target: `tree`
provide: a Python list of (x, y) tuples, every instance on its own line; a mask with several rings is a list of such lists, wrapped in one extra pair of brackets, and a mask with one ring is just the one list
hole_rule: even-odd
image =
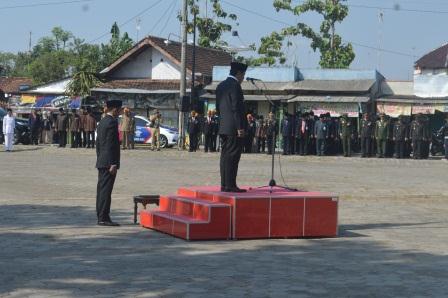
[(127, 32), (124, 33), (122, 37), (120, 34), (120, 30), (116, 22), (112, 25), (111, 32), (111, 39), (109, 44), (101, 44), (102, 60), (102, 65), (107, 66), (111, 64), (115, 61), (131, 48), (132, 48), (133, 44), (133, 40), (129, 36)]
[[(221, 39), (222, 35), (226, 32), (230, 32), (232, 29), (232, 25), (225, 21), (229, 20), (233, 21), (237, 21), (237, 16), (234, 14), (230, 14), (223, 10), (219, 0), (207, 0), (212, 6), (212, 15), (208, 16), (208, 14), (202, 15), (198, 4), (200, 0), (189, 0), (188, 4), (192, 15), (196, 15), (196, 29), (199, 34), (198, 41), (199, 46), (211, 48), (220, 48), (227, 45), (227, 43)], [(187, 24), (188, 32), (192, 33), (194, 29), (194, 25), (192, 21)], [(182, 19), (180, 15), (178, 19)]]
[(80, 70), (73, 75), (71, 80), (67, 86), (66, 93), (71, 96), (80, 96), (85, 97), (91, 95), (91, 89), (99, 85), (100, 81), (97, 77), (95, 73), (87, 70)]
[(66, 47), (66, 43), (67, 43), (69, 39), (73, 37), (73, 35), (70, 31), (66, 31), (64, 30), (60, 27), (55, 27), (52, 29), (52, 33), (55, 40), (56, 49), (58, 50), (61, 49), (61, 41), (62, 43), (62, 49), (65, 49)]
[(16, 55), (12, 53), (4, 52), (0, 52), (0, 76), (11, 76), (14, 68)]
[[(295, 6), (292, 4), (292, 0), (274, 0), (274, 6), (277, 11), (284, 10), (289, 11), (298, 16), (308, 12), (315, 12), (319, 14), (323, 17), (319, 32), (317, 32), (309, 26), (303, 23), (298, 23), (297, 25), (284, 28), (281, 32), (281, 36), (294, 36), (301, 35), (311, 39), (311, 46), (314, 51), (319, 50), (321, 54), (319, 65), (324, 68), (348, 68), (355, 57), (352, 45), (343, 43), (341, 36), (335, 33), (336, 24), (342, 22), (348, 14), (348, 6), (343, 4), (346, 0), (307, 0), (302, 3)], [(272, 45), (276, 46), (275, 41), (279, 42), (278, 36), (271, 36), (262, 41), (261, 49), (265, 47), (271, 49)], [(265, 55), (268, 62), (272, 62), (272, 58), (276, 60), (275, 52), (268, 51)], [(280, 62), (284, 57), (280, 57)]]
[(32, 78), (35, 83), (40, 84), (61, 79), (69, 75), (68, 71), (70, 67), (71, 58), (66, 52), (62, 51), (54, 51), (52, 52), (44, 53), (33, 61), (29, 66), (29, 71)]
[(282, 49), (283, 45), (284, 37), (283, 35), (276, 32), (272, 32), (271, 35), (261, 38), (261, 44), (258, 50), (258, 52), (261, 56), (257, 58), (248, 58), (244, 61), (249, 65), (254, 66), (258, 66), (266, 64), (270, 66), (275, 64), (277, 61), (281, 64), (284, 64), (286, 62), (286, 58)]

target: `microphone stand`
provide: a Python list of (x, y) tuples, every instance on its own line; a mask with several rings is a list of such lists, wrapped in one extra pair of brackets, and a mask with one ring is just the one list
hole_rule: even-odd
[[(274, 127), (272, 137), (271, 160), (271, 178), (268, 185), (257, 187), (258, 188), (262, 188), (269, 187), (269, 191), (272, 195), (273, 191), (274, 186), (275, 187), (290, 191), (298, 191), (298, 189), (292, 188), (285, 186), (278, 186), (274, 177), (275, 161), (276, 136), (276, 127)], [(254, 79), (249, 79), (249, 80), (255, 87), (258, 91), (262, 93), (262, 94), (270, 104), (271, 105), (271, 109), (275, 115), (276, 110), (276, 106), (274, 102), (270, 96), (261, 88), (257, 86), (257, 85), (254, 81)], [(267, 89), (266, 85), (265, 84), (262, 80), (258, 80), (263, 83), (265, 89)]]

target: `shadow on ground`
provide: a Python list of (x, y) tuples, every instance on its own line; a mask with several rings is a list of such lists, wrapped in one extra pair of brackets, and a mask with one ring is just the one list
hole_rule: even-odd
[[(342, 226), (342, 237), (330, 239), (308, 239), (274, 240), (187, 242), (135, 226), (127, 225), (117, 228), (98, 227), (94, 225), (93, 210), (89, 208), (34, 205), (2, 205), (0, 209), (0, 296), (10, 293), (30, 292), (35, 293), (42, 291), (59, 293), (65, 296), (135, 296), (143, 294), (178, 297), (183, 296), (199, 297), (268, 296), (284, 297), (301, 295), (342, 297), (353, 296), (397, 297), (424, 296), (442, 296), (447, 293), (448, 260), (446, 256), (423, 253), (416, 250), (398, 250), (390, 248), (385, 242), (375, 242), (369, 237), (351, 237), (350, 233), (364, 232), (370, 229), (385, 229), (403, 226), (417, 226), (423, 223), (356, 225)], [(131, 214), (116, 214), (116, 219), (131, 222)]]

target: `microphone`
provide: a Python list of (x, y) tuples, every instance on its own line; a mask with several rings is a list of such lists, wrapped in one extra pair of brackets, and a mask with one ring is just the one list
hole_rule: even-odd
[(255, 81), (262, 81), (260, 79), (248, 77), (247, 76), (246, 81), (249, 81), (253, 83)]

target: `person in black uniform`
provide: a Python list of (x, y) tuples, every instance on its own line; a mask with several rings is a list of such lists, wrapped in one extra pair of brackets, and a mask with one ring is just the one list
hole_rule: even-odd
[(200, 124), (200, 119), (199, 121), (198, 114), (194, 111), (192, 111), (190, 117), (188, 121), (188, 130), (190, 142), (190, 147), (189, 152), (196, 152), (199, 147)]
[(286, 112), (285, 115), (281, 123), (281, 129), (283, 140), (283, 155), (287, 155), (291, 154), (290, 150), (290, 146), (292, 138), (292, 134), (293, 126), (290, 115)]
[(96, 151), (97, 157), (96, 167), (98, 170), (98, 178), (96, 204), (97, 215), (98, 221), (98, 225), (107, 226), (119, 226), (119, 224), (112, 221), (109, 215), (111, 203), (111, 196), (118, 169), (120, 166), (120, 148), (118, 127), (118, 123), (117, 119), (121, 111), (122, 102), (119, 100), (111, 100), (106, 102), (107, 108), (105, 117), (101, 119), (97, 129)]
[(238, 166), (241, 156), (242, 149), (244, 142), (244, 134), (246, 121), (245, 114), (244, 98), (241, 84), (244, 79), (245, 73), (247, 69), (247, 65), (237, 62), (232, 62), (231, 67), (230, 74), (228, 78), (219, 84), (216, 90), (217, 106), (217, 110), (220, 120), (219, 134), (221, 138), (222, 148), (220, 162), (221, 186), (221, 191), (228, 192), (247, 192), (237, 187), (236, 181)]
[(204, 149), (205, 152), (213, 152), (215, 151), (215, 147), (213, 147), (213, 135), (215, 132), (217, 124), (218, 125), (215, 118), (212, 114), (212, 110), (208, 110), (207, 116), (204, 120), (203, 125), (203, 132), (205, 140)]
[(408, 141), (409, 137), (409, 131), (406, 123), (404, 118), (401, 114), (398, 118), (398, 121), (394, 124), (393, 133), (393, 140), (395, 143), (395, 156), (397, 159), (401, 159), (405, 158), (405, 152), (406, 142)]

